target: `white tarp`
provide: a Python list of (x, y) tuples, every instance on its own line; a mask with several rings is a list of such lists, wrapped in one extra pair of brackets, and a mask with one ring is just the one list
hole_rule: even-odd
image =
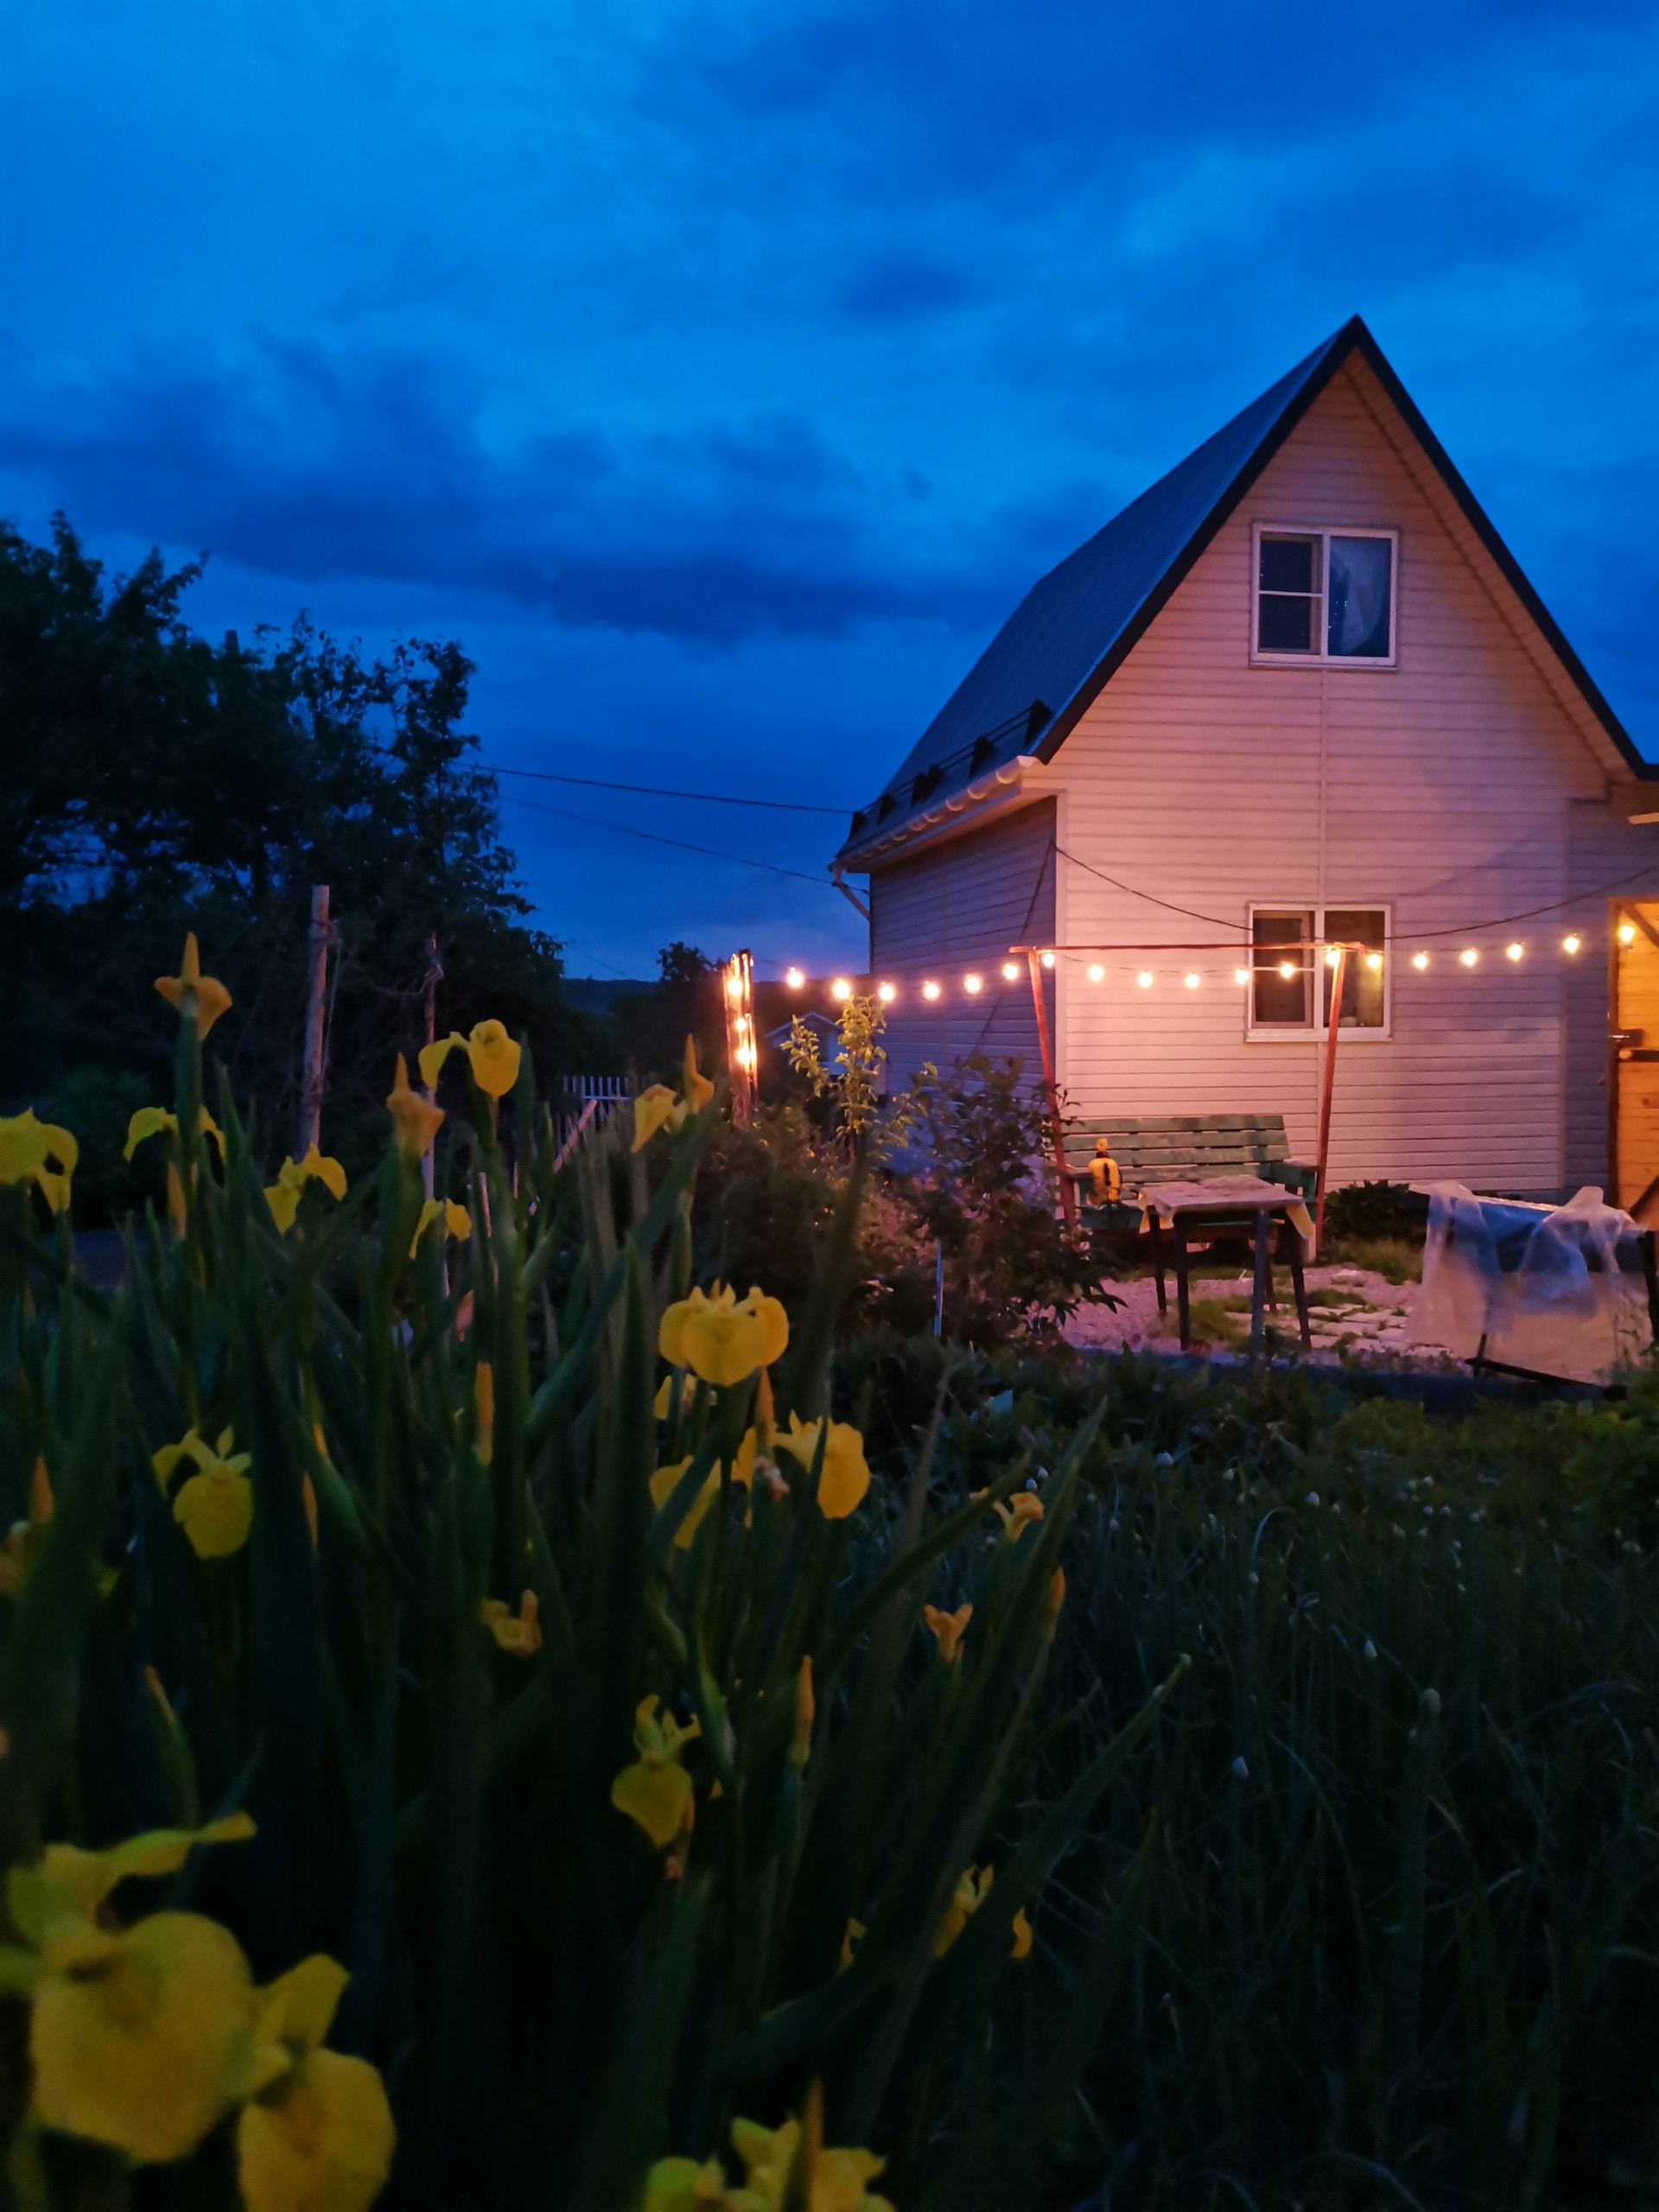
[(1619, 1363), (1641, 1355), (1654, 1341), (1637, 1226), (1629, 1215), (1604, 1203), (1600, 1188), (1586, 1185), (1567, 1205), (1553, 1208), (1479, 1198), (1460, 1183), (1414, 1185), (1431, 1199), (1421, 1283), (1412, 1301), (1407, 1341), (1442, 1346), (1459, 1358), (1484, 1357), (1505, 1365), (1584, 1382), (1605, 1381)]

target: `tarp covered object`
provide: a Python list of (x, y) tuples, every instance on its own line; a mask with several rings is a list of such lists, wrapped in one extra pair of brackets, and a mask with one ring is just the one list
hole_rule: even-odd
[(1440, 1345), (1462, 1359), (1479, 1356), (1502, 1364), (1585, 1382), (1604, 1381), (1620, 1363), (1639, 1355), (1654, 1342), (1640, 1230), (1628, 1214), (1604, 1203), (1600, 1188), (1586, 1185), (1567, 1205), (1552, 1208), (1478, 1197), (1463, 1185), (1450, 1182), (1415, 1186), (1431, 1199), (1421, 1283), (1414, 1298), (1407, 1332), (1410, 1343)]

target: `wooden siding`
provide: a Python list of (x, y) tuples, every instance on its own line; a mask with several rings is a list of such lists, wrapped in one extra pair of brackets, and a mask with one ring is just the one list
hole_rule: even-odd
[[(1538, 652), (1535, 633), (1363, 362), (1351, 361), (1317, 400), (1058, 753), (1047, 775), (1059, 798), (1058, 928), (1071, 943), (1243, 937), (1249, 905), (1392, 907), (1391, 1034), (1385, 1042), (1344, 1033), (1333, 1116), (1332, 1179), (1457, 1177), (1489, 1190), (1550, 1195), (1605, 1174), (1604, 894), (1608, 878), (1648, 865), (1647, 886), (1659, 892), (1654, 830), (1630, 827), (1610, 805), (1606, 771)], [(1106, 982), (1089, 984), (1084, 957), (1064, 964), (1058, 987), (1061, 1078), (1078, 1114), (1283, 1111), (1295, 1157), (1313, 1156), (1319, 1052), (1315, 1041), (1246, 1043), (1243, 990), (1232, 982), (1232, 957), (1171, 951), (1146, 958), (1159, 977), (1149, 992), (1133, 982), (1142, 956), (1106, 956)], [(1251, 665), (1251, 534), (1254, 523), (1397, 528), (1396, 667)], [(977, 871), (948, 848), (874, 879), (884, 948), (910, 931), (975, 927), (974, 956), (988, 961), (998, 927), (982, 912)], [(1529, 953), (1518, 967), (1501, 957), (1507, 927), (1480, 930), (1483, 959), (1472, 975), (1456, 963), (1462, 924), (1521, 913), (1571, 896), (1573, 906), (1512, 925)], [(1084, 863), (1205, 918), (1192, 918), (1103, 882)], [(1591, 940), (1575, 969), (1557, 950), (1569, 921)], [(1427, 974), (1408, 964), (1419, 943), (1433, 955)]]
[[(942, 1069), (978, 1050), (997, 1058), (1018, 1056), (1028, 1080), (1039, 1079), (1038, 1046), (1028, 976), (1009, 984), (1000, 972), (1012, 943), (1051, 938), (1055, 930), (1055, 802), (1046, 798), (922, 855), (871, 874), (871, 967), (874, 979), (893, 981), (899, 994), (889, 1013), (886, 1042), (892, 1080), (902, 1084), (927, 1059)], [(921, 985), (931, 976), (941, 982), (944, 993), (936, 1007), (921, 998)], [(983, 991), (976, 998), (961, 989), (963, 976), (976, 972), (982, 977)]]

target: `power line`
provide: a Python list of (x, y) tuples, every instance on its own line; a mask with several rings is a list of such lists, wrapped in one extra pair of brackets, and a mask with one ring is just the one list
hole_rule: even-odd
[(495, 773), (632, 794), (829, 816), (838, 818), (851, 812), (850, 809), (639, 785), (499, 766)]
[(658, 843), (695, 854), (752, 868), (806, 881), (826, 890), (836, 887), (824, 879), (744, 855), (737, 855), (649, 832), (627, 825), (601, 820), (509, 793), (505, 796), (514, 804), (589, 826)]

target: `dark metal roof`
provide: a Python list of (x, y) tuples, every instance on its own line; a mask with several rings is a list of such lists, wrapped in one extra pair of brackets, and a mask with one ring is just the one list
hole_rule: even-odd
[(1360, 317), (1356, 316), (1033, 586), (908, 754), (878, 798), (855, 815), (842, 856), (925, 804), (951, 794), (992, 766), (1028, 752), (1049, 760), (1304, 413), (1350, 353), (1363, 353), (1614, 744), (1639, 778), (1659, 773), (1638, 752), (1405, 391)]

